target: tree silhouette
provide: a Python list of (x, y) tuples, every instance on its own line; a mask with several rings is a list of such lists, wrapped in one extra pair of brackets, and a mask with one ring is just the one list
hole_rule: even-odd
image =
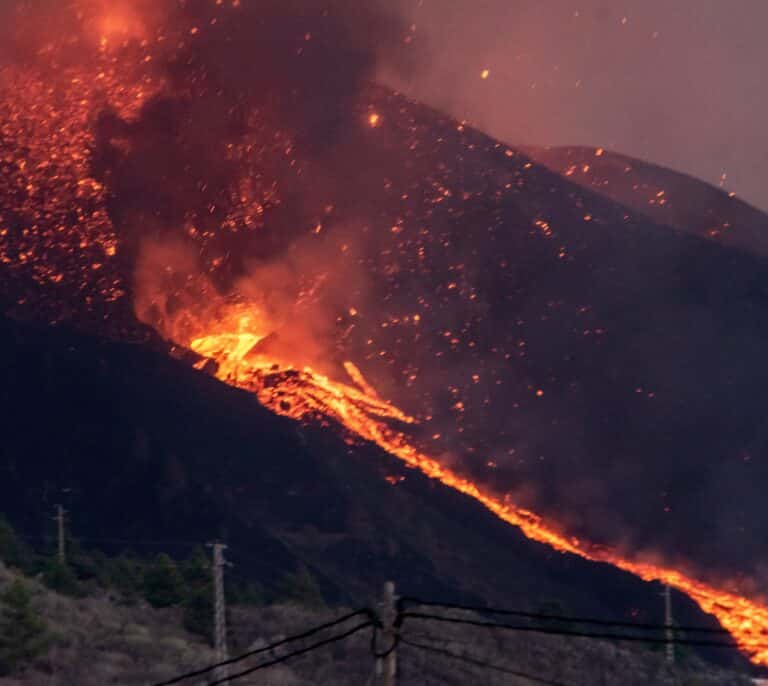
[(0, 596), (0, 674), (8, 674), (16, 671), (44, 651), (48, 643), (48, 635), (45, 623), (32, 606), (32, 597), (28, 587), (19, 580), (15, 580)]
[(320, 608), (325, 606), (324, 598), (316, 580), (307, 567), (302, 564), (296, 572), (286, 574), (281, 580), (278, 585), (278, 592), (281, 599), (286, 600), (308, 608)]
[(160, 554), (152, 565), (146, 569), (144, 577), (144, 586), (145, 598), (153, 607), (160, 608), (176, 606), (182, 603), (184, 599), (184, 580), (174, 560), (166, 554)]
[(29, 552), (25, 545), (21, 542), (13, 528), (5, 517), (0, 514), (0, 560), (10, 567), (14, 567), (18, 569), (24, 569), (28, 566), (30, 557)]
[(183, 619), (184, 625), (187, 630), (202, 636), (211, 641), (213, 633), (213, 593), (211, 564), (204, 550), (197, 548), (187, 560), (182, 563), (181, 570), (185, 583), (184, 614)]

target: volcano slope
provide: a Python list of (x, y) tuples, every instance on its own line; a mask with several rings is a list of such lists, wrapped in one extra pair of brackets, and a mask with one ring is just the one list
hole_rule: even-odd
[[(138, 231), (137, 213), (152, 214), (154, 201), (141, 205), (149, 187), (174, 187), (173, 177), (153, 178), (152, 153), (160, 144), (138, 125), (123, 144), (135, 153), (115, 161), (102, 149), (98, 165), (110, 189), (109, 202), (71, 192), (72, 216), (85, 216), (77, 202), (86, 202), (100, 224), (76, 224), (70, 234), (52, 230), (14, 205), (22, 187), (33, 183), (57, 199), (76, 179), (58, 169), (51, 179), (31, 163), (9, 171), (3, 243), (3, 292), (6, 309), (17, 316), (72, 320), (117, 337), (137, 337), (131, 309), (136, 300), (143, 319), (185, 347), (191, 340), (175, 336), (173, 317), (196, 320), (203, 333), (217, 333), (208, 301), (232, 296), (280, 303), (284, 354), (301, 366), (303, 351), (311, 347), (329, 373), (340, 374), (340, 360), (353, 360), (382, 394), (419, 419), (427, 453), (446, 458), (499, 493), (511, 493), (516, 503), (554, 519), (573, 534), (707, 569), (731, 580), (743, 573), (753, 578), (762, 567), (766, 519), (761, 486), (766, 478), (762, 408), (767, 400), (763, 356), (768, 329), (764, 315), (768, 285), (764, 260), (747, 252), (675, 230), (568, 182), (496, 141), (386, 90), (372, 87), (359, 95), (355, 125), (319, 168), (325, 182), (306, 193), (303, 180), (284, 203), (268, 208), (259, 231), (208, 233), (194, 249), (206, 258), (191, 267), (176, 254), (191, 252), (170, 229)], [(114, 235), (96, 265), (91, 264), (106, 212)], [(214, 283), (207, 295), (187, 290), (202, 269)], [(137, 278), (136, 256), (150, 254)]]
[[(511, 492), (513, 501), (551, 518), (576, 535), (624, 547), (627, 557), (655, 555), (708, 579), (759, 580), (766, 523), (761, 487), (766, 478), (763, 408), (767, 399), (762, 357), (768, 337), (766, 264), (760, 257), (659, 225), (623, 206), (571, 184), (517, 152), (465, 126), (373, 86), (358, 98), (359, 123), (330, 167), (339, 177), (319, 194), (331, 210), (318, 234), (314, 223), (303, 233), (294, 213), (275, 208), (259, 235), (228, 236), (225, 253), (241, 263), (248, 252), (263, 252), (259, 269), (239, 271), (244, 286), (263, 283), (281, 295), (323, 271), (331, 271), (330, 287), (288, 311), (293, 319), (319, 311), (329, 322), (321, 331), (329, 358), (354, 360), (383, 395), (422, 419), (418, 435), (429, 451), (498, 493)], [(25, 259), (7, 260), (3, 273), (5, 307), (17, 317), (70, 321), (111, 337), (147, 340), (146, 330), (132, 318), (131, 307), (144, 284), (130, 285), (136, 271), (135, 228), (113, 259), (103, 254), (96, 285), (83, 280), (77, 231), (70, 245), (63, 233), (50, 251), (41, 235), (41, 248)], [(120, 237), (125, 204), (133, 205), (134, 159), (117, 162), (108, 179), (113, 185), (110, 213)], [(129, 455), (124, 462), (104, 454), (101, 469), (138, 468), (138, 477), (120, 473), (120, 481), (141, 495), (145, 473)], [(218, 321), (205, 321), (206, 300), (170, 289), (180, 311), (199, 317), (215, 334)], [(272, 491), (278, 501), (261, 510), (289, 516), (310, 506), (309, 496), (283, 498), (290, 489)], [(16, 211), (4, 236), (6, 254), (21, 255), (13, 240), (29, 243), (35, 238)], [(186, 491), (172, 520), (189, 531), (204, 508)], [(479, 544), (472, 555), (450, 554), (454, 565), (487, 566), (496, 545)], [(173, 254), (160, 253), (154, 274), (180, 271)], [(389, 475), (419, 480), (377, 454)], [(144, 509), (125, 508), (121, 517), (129, 539), (132, 519)], [(231, 432), (221, 431), (216, 439), (200, 440), (214, 453)], [(248, 439), (253, 445), (271, 441), (269, 428)], [(298, 349), (293, 331), (281, 331), (292, 354)], [(231, 495), (238, 508), (256, 507), (249, 497)], [(330, 482), (313, 478), (311, 483), (319, 498)], [(107, 507), (118, 500), (95, 491), (95, 501)], [(216, 384), (201, 380), (206, 393), (225, 394)], [(30, 415), (40, 421), (57, 421), (54, 411)], [(35, 179), (53, 193), (61, 192), (52, 179)], [(172, 338), (150, 311), (142, 317)], [(86, 458), (76, 450), (58, 468), (75, 469), (67, 461)], [(283, 559), (280, 545), (260, 565)], [(37, 278), (50, 266), (57, 267), (57, 279)], [(73, 432), (88, 414), (67, 417)], [(352, 151), (365, 151), (366, 166), (359, 168)], [(121, 283), (124, 294), (102, 289), (104, 284)], [(340, 477), (348, 479), (354, 463), (343, 462)], [(178, 403), (171, 399), (157, 410), (169, 413)], [(489, 582), (480, 595), (497, 598)], [(62, 253), (78, 270), (56, 261)], [(377, 127), (369, 125), (370, 111), (378, 113)], [(200, 478), (199, 490), (218, 490)], [(353, 194), (342, 183), (354, 175)], [(453, 526), (445, 526), (445, 539), (456, 535)], [(289, 286), (274, 285), (274, 273)], [(408, 554), (423, 555), (415, 543)], [(458, 566), (449, 576), (464, 577)]]
[(573, 182), (622, 204), (648, 217), (654, 221), (723, 245), (728, 245), (764, 256), (768, 255), (768, 234), (765, 214), (728, 192), (666, 168), (613, 151), (586, 147), (538, 147), (522, 146), (522, 150), (535, 161)]
[[(258, 11), (200, 2), (181, 4), (169, 30), (190, 39), (126, 42), (126, 51), (103, 45), (81, 59), (57, 61), (55, 44), (39, 58), (52, 62), (30, 73), (4, 69), (0, 251), (3, 309), (19, 318), (72, 322), (118, 339), (151, 341), (146, 324), (174, 343), (177, 354), (210, 336), (258, 342), (260, 355), (301, 369), (307, 363), (338, 379), (352, 360), (381, 395), (421, 421), (406, 428), (420, 448), (501, 498), (544, 515), (569, 535), (613, 547), (625, 559), (652, 560), (759, 598), (764, 579), (766, 440), (762, 409), (767, 401), (763, 353), (768, 335), (766, 262), (747, 251), (681, 232), (569, 182), (496, 140), (355, 76), (359, 89), (323, 81), (334, 71), (318, 69), (302, 77), (299, 58), (322, 44), (324, 15), (318, 33), (305, 31), (312, 13), (288, 15), (288, 41), (254, 42), (251, 30), (267, 30)], [(288, 52), (292, 88), (248, 57), (252, 45)], [(221, 315), (231, 304), (248, 314), (233, 321)], [(66, 49), (85, 51), (87, 42), (64, 41)], [(183, 509), (191, 523), (200, 508)]]
[[(431, 599), (494, 604), (538, 611), (558, 607), (567, 613), (659, 623), (663, 614), (658, 588), (606, 565), (593, 564), (530, 541), (466, 497), (410, 471), (373, 445), (346, 441), (336, 430), (300, 425), (266, 411), (248, 394), (231, 388), (169, 357), (163, 350), (105, 340), (58, 327), (35, 327), (2, 319), (0, 326), (3, 438), (0, 456), (0, 499), (4, 513), (33, 539), (50, 536), (53, 505), (65, 501), (73, 534), (84, 548), (116, 553), (129, 550), (153, 556), (160, 549), (183, 555), (195, 544), (219, 538), (229, 541), (232, 578), (259, 583), (268, 591), (278, 588), (285, 574), (305, 565), (315, 576), (330, 603), (368, 604), (386, 579), (397, 579), (401, 592)], [(675, 595), (676, 616), (680, 624), (717, 625), (684, 596)], [(730, 649), (710, 651), (709, 659), (745, 669), (745, 659)], [(394, 475), (408, 477), (392, 486), (385, 477)]]

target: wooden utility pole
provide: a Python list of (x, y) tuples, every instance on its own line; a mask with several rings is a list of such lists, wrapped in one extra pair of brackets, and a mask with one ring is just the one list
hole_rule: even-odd
[[(226, 620), (226, 601), (224, 591), (223, 569), (225, 564), (224, 551), (227, 546), (220, 543), (212, 544), (213, 552), (214, 609), (214, 644), (217, 660), (221, 662), (228, 659)], [(221, 667), (216, 673), (216, 680), (227, 679), (229, 671), (227, 667)]]
[(385, 583), (383, 597), (380, 607), (380, 618), (382, 625), (382, 639), (383, 657), (377, 658), (376, 673), (379, 681), (385, 686), (395, 686), (397, 674), (397, 627), (395, 626), (397, 618), (397, 598), (395, 592), (395, 584), (391, 581)]
[(57, 523), (58, 555), (59, 564), (66, 565), (65, 533), (65, 516), (66, 512), (61, 504), (56, 504), (56, 515), (55, 519)]
[(666, 659), (669, 664), (674, 664), (675, 659), (673, 639), (674, 639), (673, 630), (673, 622), (671, 596), (671, 588), (669, 584), (666, 584), (664, 590), (665, 612), (665, 620), (666, 652)]

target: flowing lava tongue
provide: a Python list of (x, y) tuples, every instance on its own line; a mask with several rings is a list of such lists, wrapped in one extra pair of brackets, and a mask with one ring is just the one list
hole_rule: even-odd
[(248, 330), (249, 317), (239, 316), (235, 329), (195, 337), (188, 346), (204, 358), (200, 368), (210, 359), (218, 365), (216, 376), (225, 383), (254, 393), (262, 403), (278, 414), (297, 419), (330, 418), (338, 422), (355, 436), (371, 442), (426, 475), (478, 501), (500, 519), (519, 528), (529, 539), (548, 545), (561, 552), (574, 554), (591, 561), (610, 564), (648, 581), (661, 581), (688, 595), (706, 612), (715, 616), (724, 628), (732, 634), (739, 647), (757, 664), (768, 665), (768, 607), (740, 596), (698, 581), (676, 570), (626, 559), (609, 549), (597, 547), (562, 533), (532, 512), (517, 507), (505, 498), (487, 492), (471, 481), (419, 451), (404, 433), (389, 426), (390, 420), (412, 425), (416, 421), (389, 402), (382, 400), (353, 363), (345, 362), (345, 368), (355, 385), (337, 382), (307, 367), (300, 369), (277, 361), (259, 352), (258, 345), (267, 335)]

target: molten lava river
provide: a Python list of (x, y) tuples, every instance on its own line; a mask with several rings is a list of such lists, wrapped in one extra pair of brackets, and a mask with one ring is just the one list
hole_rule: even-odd
[[(154, 238), (166, 239), (158, 225), (176, 223), (192, 263), (219, 292), (237, 290), (224, 274), (237, 245), (268, 230), (268, 216), (287, 204), (279, 198), (281, 186), (297, 183), (312, 170), (298, 158), (291, 132), (266, 121), (271, 133), (266, 138), (248, 118), (249, 127), (220, 127), (222, 138), (236, 129), (238, 139), (225, 145), (226, 173), (193, 183), (190, 203), (174, 215), (161, 213), (190, 193), (159, 195), (157, 211), (136, 215), (137, 196), (152, 196), (162, 184), (132, 185), (125, 181), (132, 167), (121, 162), (137, 152), (148, 155), (156, 146), (185, 139), (199, 153), (200, 127), (177, 131), (168, 123), (176, 110), (164, 105), (152, 111), (152, 120), (162, 132), (142, 145), (137, 143), (151, 127), (138, 121), (144, 105), (171, 89), (181, 107), (208, 92), (211, 70), (201, 67), (187, 76), (179, 65), (196, 65), (190, 49), (199, 41), (209, 49), (231, 13), (244, 11), (245, 0), (179, 3), (183, 11), (197, 12), (186, 24), (176, 16), (172, 26), (148, 28), (135, 7), (158, 7), (164, 3), (82, 1), (61, 6), (75, 8), (74, 25), (63, 23), (67, 38), (44, 36), (25, 64), (5, 64), (0, 73), (0, 165), (0, 259), (4, 287), (12, 300), (8, 310), (19, 316), (33, 310), (53, 321), (71, 318), (81, 303), (100, 326), (114, 318), (118, 303), (138, 296), (142, 279), (136, 276), (136, 255), (143, 249), (134, 227), (141, 226)], [(610, 549), (566, 535), (562, 529), (439, 462), (411, 436), (419, 420), (379, 395), (352, 360), (321, 371), (291, 358), (290, 349), (277, 355), (270, 340), (277, 327), (270, 326), (261, 301), (244, 296), (224, 299), (229, 305), (211, 309), (205, 297), (184, 298), (188, 283), (171, 278), (160, 308), (156, 291), (144, 296), (144, 306), (135, 306), (141, 320), (156, 327), (164, 338), (195, 353), (199, 369), (213, 370), (220, 381), (250, 392), (275, 413), (300, 421), (333, 420), (356, 438), (373, 443), (410, 467), (481, 503), (485, 508), (532, 539), (564, 553), (615, 566), (645, 580), (664, 582), (688, 595), (731, 633), (739, 648), (757, 664), (768, 665), (768, 605), (700, 581), (676, 569), (629, 559)], [(413, 254), (417, 269), (427, 272), (425, 255), (450, 247), (450, 237), (428, 237), (426, 228), (417, 234), (424, 244), (406, 244), (400, 236), (413, 206), (408, 204), (401, 219), (390, 220), (383, 233)], [(475, 188), (462, 193), (439, 180), (429, 181), (424, 224), (444, 207), (456, 218), (462, 211), (450, 203), (470, 202), (487, 188), (483, 179)], [(383, 136), (389, 121), (366, 102), (354, 116), (364, 135)], [(453, 279), (443, 288), (447, 298), (466, 291), (467, 301), (475, 302), (475, 294), (461, 285), (463, 264), (449, 267)], [(335, 208), (327, 202), (316, 216), (309, 233), (322, 236)], [(395, 181), (386, 178), (382, 188), (399, 202), (414, 203), (408, 189), (391, 190)], [(531, 231), (539, 241), (552, 241), (551, 224), (540, 218)], [(396, 143), (412, 153), (426, 148), (413, 123), (411, 139)], [(301, 29), (295, 54), (302, 55), (314, 45), (314, 33)], [(446, 135), (465, 135), (465, 127), (448, 121), (433, 147), (438, 150)], [(502, 180), (494, 197), (516, 191), (520, 184), (513, 175)], [(228, 108), (209, 102), (192, 114), (237, 111), (240, 101)], [(187, 178), (193, 171), (192, 157), (175, 159)], [(392, 261), (380, 269), (389, 280), (401, 271)], [(212, 189), (220, 177), (227, 180), (218, 197)], [(266, 159), (281, 173), (261, 173)], [(566, 258), (566, 248), (557, 244), (554, 260)], [(455, 347), (454, 334), (444, 331), (439, 337)], [(413, 329), (425, 317), (411, 314), (408, 323)], [(125, 187), (133, 195), (116, 210)], [(514, 153), (491, 148), (506, 162)], [(471, 142), (461, 155), (477, 154), (477, 146)], [(356, 246), (343, 243), (342, 252), (353, 255)], [(147, 314), (153, 307), (173, 317)], [(212, 90), (226, 93), (225, 79)], [(171, 172), (161, 170), (159, 178), (169, 180)], [(389, 247), (381, 253), (390, 257), (397, 249)], [(166, 274), (161, 264), (151, 276)], [(170, 60), (173, 70), (158, 67)]]
[(350, 382), (335, 381), (308, 368), (296, 368), (259, 353), (258, 345), (270, 332), (258, 330), (258, 309), (239, 306), (219, 320), (211, 322), (209, 332), (187, 341), (187, 346), (203, 357), (200, 367), (209, 359), (217, 364), (217, 377), (226, 383), (254, 393), (264, 405), (277, 413), (298, 420), (329, 418), (336, 421), (357, 437), (374, 443), (409, 466), (480, 502), (497, 517), (518, 528), (530, 539), (588, 560), (610, 564), (648, 581), (657, 581), (668, 584), (691, 597), (704, 611), (713, 615), (732, 635), (741, 649), (757, 664), (768, 665), (768, 606), (700, 582), (676, 570), (626, 559), (611, 551), (562, 534), (554, 524), (543, 520), (534, 513), (517, 507), (506, 499), (487, 492), (416, 448), (404, 432), (392, 427), (394, 423), (413, 424), (416, 420), (379, 396), (351, 361), (344, 364)]

